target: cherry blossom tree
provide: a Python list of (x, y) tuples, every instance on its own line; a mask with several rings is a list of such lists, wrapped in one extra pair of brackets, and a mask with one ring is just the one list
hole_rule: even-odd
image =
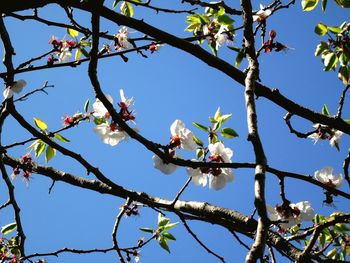
[[(346, 262), (350, 254), (349, 174), (350, 152), (349, 146), (350, 122), (346, 96), (350, 86), (350, 22), (340, 20), (350, 6), (349, 0), (321, 1), (316, 0), (288, 1), (277, 0), (262, 4), (247, 0), (235, 3), (192, 0), (168, 1), (116, 0), (112, 1), (68, 0), (54, 1), (30, 0), (24, 1), (14, 0), (1, 4), (0, 33), (3, 50), (3, 63), (0, 74), (4, 82), (0, 119), (1, 175), (1, 262), (50, 262), (63, 257), (65, 262), (95, 261), (134, 262), (157, 262), (157, 255), (171, 262), (190, 262), (200, 260), (207, 262), (275, 262)], [(299, 54), (285, 39), (287, 22), (283, 21), (294, 9), (307, 18), (320, 13), (324, 20), (312, 24), (313, 31), (304, 33), (318, 39), (312, 53), (321, 72), (303, 79), (303, 70), (285, 73), (291, 80), (283, 77), (283, 64), (273, 65), (282, 51), (287, 53), (283, 58), (285, 64)], [(317, 90), (321, 96), (306, 97), (307, 91), (291, 95), (282, 86), (298, 80), (306, 85), (337, 86), (342, 90), (327, 87)], [(109, 229), (109, 236), (103, 235), (103, 240), (87, 238), (88, 232)], [(82, 208), (90, 210), (90, 216), (71, 216)], [(76, 236), (72, 234), (87, 221), (91, 225)], [(308, 40), (300, 36), (294, 42), (309, 47)], [(272, 76), (281, 87), (270, 86), (267, 76)], [(181, 62), (184, 53), (187, 57), (183, 68), (170, 66)], [(70, 226), (62, 229), (58, 225), (69, 217)], [(320, 98), (318, 102), (319, 108), (311, 107), (309, 101)], [(160, 84), (163, 74), (169, 74), (165, 84)], [(237, 86), (243, 87), (243, 93), (233, 93)], [(161, 55), (167, 52), (173, 54), (164, 61)], [(65, 237), (64, 246), (54, 236)], [(52, 209), (57, 213), (54, 217), (45, 214)], [(305, 58), (306, 72), (312, 67)], [(39, 210), (42, 201), (48, 211)], [(139, 79), (143, 87), (133, 85)], [(55, 197), (65, 203), (63, 209)], [(196, 252), (204, 255), (195, 258)]]

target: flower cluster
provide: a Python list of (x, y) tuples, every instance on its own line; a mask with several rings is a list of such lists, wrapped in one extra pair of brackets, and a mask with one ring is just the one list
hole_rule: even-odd
[[(233, 181), (234, 177), (232, 170), (229, 168), (215, 168), (204, 167), (200, 168), (195, 169), (191, 168), (187, 168), (188, 175), (192, 177), (193, 182), (198, 185), (206, 186), (208, 178), (209, 180), (209, 188), (213, 188), (216, 190), (222, 189), (227, 182)], [(215, 163), (232, 163), (231, 159), (233, 154), (232, 150), (229, 148), (225, 148), (222, 142), (217, 142), (213, 144), (209, 144), (208, 148), (211, 155), (209, 156), (210, 162)]]
[(133, 204), (127, 205), (126, 204), (121, 207), (125, 213), (125, 217), (126, 215), (127, 217), (139, 215), (139, 213), (140, 205), (136, 203), (131, 203)]
[[(178, 155), (176, 155), (176, 149), (180, 148), (187, 150), (196, 150), (196, 144), (193, 138), (193, 135), (191, 131), (185, 127), (184, 123), (180, 120), (175, 120), (172, 124), (170, 128), (171, 136), (169, 146), (169, 150), (168, 155), (173, 158), (181, 157)], [(161, 171), (165, 174), (170, 174), (174, 172), (177, 168), (177, 166), (171, 163), (166, 163), (160, 158), (155, 154), (152, 158), (154, 162), (154, 167)]]
[(334, 188), (338, 188), (342, 185), (343, 181), (343, 179), (342, 174), (333, 174), (333, 168), (331, 167), (325, 167), (324, 169), (318, 170), (314, 173), (314, 178), (318, 181), (326, 185)]
[(72, 49), (76, 47), (77, 47), (77, 43), (75, 41), (71, 40), (59, 40), (54, 36), (52, 36), (49, 42), (53, 47), (54, 50), (56, 51), (55, 56), (52, 55), (48, 58), (47, 63), (48, 65), (52, 65), (55, 61), (59, 61), (59, 63), (64, 63), (68, 61), (72, 56)]
[[(99, 99), (97, 98), (92, 107), (93, 109), (92, 115), (93, 115), (96, 126), (94, 130), (101, 138), (104, 143), (114, 146), (118, 144), (123, 140), (127, 139), (129, 137), (127, 133), (117, 124), (113, 122), (114, 121), (109, 122), (110, 117), (109, 113), (103, 104)], [(120, 92), (120, 96), (121, 100), (118, 104), (120, 108), (119, 114), (124, 121), (127, 122), (129, 121), (134, 122), (135, 118), (134, 113), (130, 108), (134, 102), (133, 98), (125, 99), (124, 92), (121, 88)], [(108, 101), (113, 104), (113, 100), (111, 96), (107, 95)]]
[(88, 115), (90, 114), (77, 113), (71, 116), (64, 116), (63, 121), (63, 125), (66, 126), (75, 125), (79, 123), (79, 121), (84, 120), (82, 119), (88, 118)]
[(278, 205), (274, 208), (268, 205), (267, 206), (267, 210), (270, 215), (270, 219), (273, 221), (287, 221), (285, 222), (279, 222), (279, 231), (284, 234), (287, 230), (287, 229), (293, 226), (301, 223), (304, 221), (311, 221), (315, 215), (315, 213), (309, 201), (304, 201), (294, 204), (289, 202), (285, 202), (281, 205)]
[(128, 28), (124, 26), (123, 26), (114, 37), (114, 43), (115, 49), (120, 51), (123, 50), (128, 49), (132, 47), (131, 43), (129, 41), (129, 35)]
[[(21, 173), (21, 175), (24, 181), (28, 183), (30, 178), (32, 168), (34, 165), (32, 158), (30, 154), (31, 153), (28, 153), (21, 157), (21, 164), (13, 168), (13, 173), (12, 171), (11, 177), (13, 180), (16, 179), (17, 175), (18, 175)], [(21, 171), (21, 169), (22, 170), (22, 174)]]
[(320, 140), (325, 140), (327, 139), (332, 147), (336, 147), (339, 151), (339, 144), (340, 138), (342, 135), (344, 133), (338, 130), (329, 128), (328, 126), (319, 124), (315, 124), (314, 126), (316, 129), (316, 131), (307, 137), (314, 141), (314, 143), (317, 143), (319, 139)]
[(3, 93), (4, 99), (8, 99), (12, 97), (13, 97), (13, 93), (20, 93), (22, 90), (26, 85), (27, 84), (25, 80), (21, 79), (17, 81), (16, 81), (11, 85), (6, 88)]
[(226, 41), (232, 42), (234, 39), (234, 34), (229, 31), (230, 30), (228, 26), (226, 25), (218, 25), (214, 22), (206, 26), (205, 24), (203, 27), (203, 34), (205, 35), (209, 45), (214, 47), (217, 51), (219, 47), (223, 46)]

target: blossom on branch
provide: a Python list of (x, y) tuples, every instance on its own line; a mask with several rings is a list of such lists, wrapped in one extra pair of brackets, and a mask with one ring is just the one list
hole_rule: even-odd
[(311, 221), (315, 215), (315, 213), (309, 201), (303, 201), (295, 204), (287, 202), (281, 205), (277, 205), (273, 208), (267, 204), (267, 211), (269, 212), (271, 221), (288, 221), (279, 223), (280, 229), (283, 234), (289, 228), (293, 226), (301, 223), (304, 221)]
[(343, 132), (340, 131), (335, 129), (329, 128), (328, 126), (319, 124), (315, 124), (314, 126), (316, 129), (316, 131), (307, 137), (313, 140), (315, 145), (318, 141), (319, 140), (324, 140), (328, 139), (331, 146), (337, 148), (339, 151), (339, 143)]
[[(153, 155), (152, 160), (153, 158), (154, 166), (155, 168), (159, 170), (163, 173), (167, 175), (171, 174), (172, 173), (176, 170), (178, 166), (174, 164), (170, 163), (165, 163), (159, 156), (155, 155)], [(175, 152), (172, 152), (170, 153), (171, 157), (175, 158), (180, 157), (176, 155)]]
[(118, 144), (123, 140), (127, 139), (129, 137), (127, 133), (123, 130), (116, 124), (113, 123), (109, 124), (104, 123), (97, 125), (94, 129), (94, 130), (101, 138), (104, 143), (109, 145), (114, 146)]
[(21, 79), (17, 81), (16, 81), (10, 86), (9, 86), (5, 89), (3, 93), (4, 99), (7, 99), (13, 97), (13, 93), (20, 93), (26, 85), (27, 84), (25, 80)]
[(196, 148), (196, 144), (194, 140), (193, 139), (193, 135), (191, 131), (185, 127), (184, 123), (180, 120), (175, 120), (172, 124), (170, 128), (171, 136), (172, 134), (171, 140), (171, 144), (177, 147), (188, 150), (195, 150)]
[(267, 18), (267, 17), (271, 15), (272, 11), (261, 4), (260, 5), (260, 10), (254, 15), (253, 16), (253, 21), (255, 21), (259, 23), (260, 23), (264, 22)]
[(331, 167), (326, 167), (320, 170), (317, 170), (314, 174), (315, 179), (320, 182), (328, 186), (335, 188), (337, 188), (341, 186), (343, 182), (343, 179), (342, 174), (333, 174), (333, 168)]
[(121, 50), (128, 49), (132, 47), (131, 43), (129, 41), (129, 37), (128, 28), (124, 26), (123, 26), (114, 37), (114, 45), (116, 50)]

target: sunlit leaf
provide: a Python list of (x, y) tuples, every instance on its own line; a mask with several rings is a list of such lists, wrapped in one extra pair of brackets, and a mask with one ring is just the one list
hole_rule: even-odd
[(241, 51), (237, 54), (235, 62), (235, 67), (238, 68), (242, 61), (244, 57), (244, 53)]
[(328, 71), (335, 68), (336, 67), (338, 62), (338, 58), (336, 54), (334, 53), (327, 53), (329, 54), (325, 55), (324, 60), (325, 71)]
[(168, 230), (174, 227), (179, 224), (179, 222), (175, 222), (175, 223), (166, 224), (164, 227), (164, 230)]
[(76, 30), (71, 28), (67, 28), (67, 32), (70, 36), (74, 38), (78, 36), (79, 34), (80, 33)]
[(197, 145), (202, 146), (203, 146), (203, 142), (198, 138), (194, 135), (192, 135), (193, 139)]
[(115, 9), (117, 5), (121, 0), (115, 0), (112, 5), (112, 9)]
[(340, 27), (328, 26), (328, 28), (327, 26), (328, 30), (335, 34), (337, 34), (341, 33), (342, 29)]
[(192, 122), (193, 125), (198, 128), (204, 131), (208, 131), (208, 127), (205, 126), (201, 124), (194, 122)]
[(61, 135), (57, 133), (54, 135), (55, 138), (62, 142), (69, 142), (71, 141)]
[(301, 4), (302, 6), (303, 11), (310, 11), (314, 9), (317, 5), (319, 1), (320, 0), (302, 0)]
[(328, 0), (322, 0), (322, 11), (325, 12), (326, 10)]
[(327, 32), (328, 31), (327, 26), (322, 23), (318, 23), (315, 28), (314, 31), (317, 34), (322, 36), (326, 34)]
[(84, 105), (84, 111), (87, 112), (89, 111), (89, 107), (90, 101), (91, 100), (87, 99)]
[(322, 41), (321, 41), (319, 45), (317, 45), (315, 53), (315, 56), (318, 56), (322, 54), (326, 49), (327, 51), (329, 47), (328, 44)]
[(168, 232), (164, 232), (163, 234), (162, 232), (162, 236), (167, 239), (170, 240), (176, 240), (176, 239), (172, 234)]
[(158, 220), (157, 224), (159, 228), (160, 227), (167, 225), (169, 223), (170, 219), (165, 217), (160, 213), (158, 213)]
[(331, 115), (329, 113), (329, 111), (327, 107), (326, 104), (324, 104), (322, 110), (322, 114), (327, 116)]
[(14, 222), (15, 223), (11, 223), (6, 225), (1, 228), (1, 231), (3, 235), (5, 235), (10, 233), (16, 229), (17, 228), (17, 224)]
[(41, 140), (38, 140), (37, 143), (34, 148), (35, 152), (35, 156), (38, 157), (42, 154), (45, 149), (46, 143)]
[(350, 8), (350, 0), (335, 0), (336, 3), (340, 6), (344, 8)]
[(138, 229), (144, 232), (152, 233), (155, 231), (153, 229), (145, 227), (141, 228)]
[(223, 128), (221, 131), (221, 135), (226, 138), (234, 138), (239, 136), (237, 132), (231, 128)]
[(79, 60), (82, 54), (81, 49), (79, 48), (77, 48), (75, 54), (75, 60)]
[(35, 125), (41, 130), (43, 131), (47, 130), (48, 127), (46, 123), (42, 120), (38, 118), (34, 118)]
[(169, 253), (170, 253), (170, 251), (169, 247), (167, 243), (167, 240), (162, 236), (160, 236), (160, 238), (158, 240), (159, 245), (165, 250)]
[(49, 162), (56, 154), (56, 149), (55, 149), (48, 145), (46, 149), (46, 154), (45, 158), (46, 162)]
[(134, 13), (134, 10), (132, 4), (128, 2), (125, 1), (121, 4), (120, 9), (121, 13), (126, 16), (129, 17), (133, 17)]

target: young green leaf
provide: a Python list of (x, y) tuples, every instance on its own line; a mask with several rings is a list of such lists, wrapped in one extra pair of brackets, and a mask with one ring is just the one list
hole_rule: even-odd
[(6, 225), (1, 228), (1, 231), (3, 235), (5, 235), (10, 233), (16, 229), (17, 228), (17, 224), (14, 222), (15, 223), (11, 223)]
[(153, 229), (144, 227), (142, 228), (140, 228), (138, 229), (144, 232), (152, 233), (155, 231)]
[(326, 11), (327, 1), (329, 0), (322, 0), (322, 11), (325, 12)]
[(217, 124), (216, 122), (213, 129), (215, 131), (219, 130), (222, 124), (222, 121), (220, 120), (218, 122), (217, 120)]
[(166, 238), (165, 238), (162, 236), (160, 236), (160, 238), (158, 240), (159, 245), (165, 250), (169, 253), (170, 253), (170, 250), (168, 245), (167, 242)]
[(208, 131), (208, 127), (205, 126), (201, 124), (194, 122), (192, 122), (193, 125), (198, 128), (202, 130), (207, 132)]
[(341, 68), (340, 66), (338, 73), (338, 78), (344, 83), (342, 84), (348, 85), (350, 78), (350, 67), (348, 66), (342, 66)]
[(45, 149), (46, 145), (46, 143), (41, 140), (37, 140), (37, 142), (34, 148), (35, 152), (35, 156), (38, 157), (42, 154)]
[(158, 221), (157, 223), (158, 227), (162, 227), (168, 224), (170, 220), (169, 218), (165, 218), (161, 213), (158, 213)]
[(62, 142), (69, 142), (71, 141), (61, 135), (57, 133), (54, 135), (55, 138)]
[(236, 131), (230, 128), (223, 128), (221, 131), (221, 135), (226, 138), (234, 138), (239, 136)]
[(236, 52), (240, 52), (242, 50), (239, 48), (231, 46), (227, 46), (228, 48)]
[(218, 110), (217, 108), (216, 112), (214, 116), (214, 120), (217, 121), (220, 117), (221, 116), (220, 107), (218, 107)]
[(317, 5), (319, 1), (320, 0), (302, 0), (302, 3), (301, 1), (303, 11), (310, 11), (314, 9)]
[(237, 68), (238, 68), (242, 61), (244, 57), (244, 53), (240, 51), (237, 55), (236, 57), (235, 66)]
[(201, 147), (200, 149), (197, 149), (196, 152), (196, 159), (198, 160), (202, 157), (204, 156), (204, 151)]
[(322, 110), (322, 114), (327, 116), (331, 115), (329, 113), (329, 111), (327, 107), (326, 104), (324, 104)]
[(133, 17), (134, 13), (134, 10), (132, 4), (128, 2), (125, 1), (121, 4), (120, 9), (121, 13), (126, 16), (129, 17)]
[(226, 115), (222, 115), (219, 119), (219, 121), (221, 121), (223, 123), (227, 121), (232, 115), (233, 114), (224, 114)]
[(175, 241), (176, 239), (173, 235), (168, 232), (164, 232), (163, 234), (162, 232), (162, 235), (165, 239), (170, 240), (171, 240)]
[(79, 60), (82, 54), (81, 49), (79, 48), (77, 48), (75, 54), (75, 58), (73, 59), (78, 60)]
[(325, 55), (324, 60), (325, 71), (330, 71), (331, 69), (335, 69), (337, 65), (338, 61), (338, 58), (336, 54), (334, 53), (327, 53), (329, 54)]
[(45, 158), (46, 162), (49, 162), (56, 154), (56, 149), (55, 149), (48, 145), (46, 149), (46, 154)]
[(341, 33), (342, 29), (339, 27), (331, 26), (329, 26), (327, 27), (329, 31), (335, 34), (337, 34)]
[(42, 120), (38, 118), (34, 118), (35, 125), (41, 130), (43, 131), (47, 130), (48, 127), (46, 123)]
[(115, 0), (112, 5), (112, 9), (115, 9), (117, 5), (121, 0)]
[(193, 139), (198, 146), (203, 146), (204, 145), (202, 141), (194, 135), (192, 135)]
[(221, 15), (217, 17), (217, 18), (218, 23), (225, 25), (232, 25), (232, 22), (233, 24), (235, 20), (231, 19), (229, 16), (224, 14), (225, 15)]
[(317, 56), (321, 55), (324, 51), (328, 50), (329, 47), (328, 44), (322, 41), (321, 41), (319, 45), (317, 45), (315, 53), (315, 56)]
[(90, 101), (91, 100), (87, 99), (84, 105), (84, 111), (87, 112), (89, 111), (89, 107)]
[(317, 34), (321, 36), (325, 35), (326, 34), (328, 30), (326, 25), (322, 23), (318, 23), (315, 28), (314, 31)]
[(180, 223), (178, 222), (173, 223), (167, 224), (165, 225), (163, 230), (168, 230), (174, 227)]
[(67, 32), (70, 36), (74, 38), (78, 36), (79, 32), (76, 30), (69, 28), (67, 28)]

